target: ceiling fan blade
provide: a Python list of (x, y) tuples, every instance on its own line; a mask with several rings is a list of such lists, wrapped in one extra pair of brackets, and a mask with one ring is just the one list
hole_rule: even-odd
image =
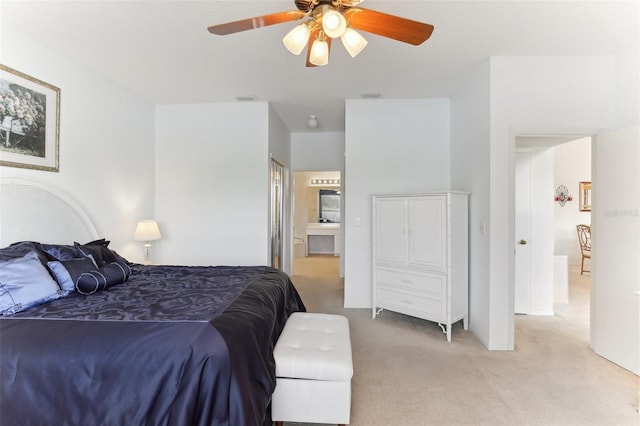
[(434, 29), (433, 25), (419, 22), (384, 13), (362, 8), (352, 8), (347, 10), (344, 14), (350, 27), (367, 32), (414, 45), (418, 45), (427, 40), (431, 35)]
[(316, 65), (312, 64), (310, 61), (311, 50), (313, 42), (315, 39), (319, 31), (319, 27), (315, 27), (317, 28), (312, 29), (311, 33), (310, 33), (307, 45), (306, 66), (307, 67), (316, 67)]
[(220, 35), (226, 35), (252, 29), (298, 20), (307, 15), (304, 12), (296, 10), (297, 11), (287, 11), (241, 20), (215, 25), (209, 26), (208, 31), (213, 34)]

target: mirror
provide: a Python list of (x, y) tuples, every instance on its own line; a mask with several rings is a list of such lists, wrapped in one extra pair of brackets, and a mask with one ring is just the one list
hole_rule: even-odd
[(318, 222), (323, 223), (340, 223), (340, 193), (336, 190), (320, 189), (318, 192)]
[(579, 182), (579, 211), (591, 211), (591, 182)]

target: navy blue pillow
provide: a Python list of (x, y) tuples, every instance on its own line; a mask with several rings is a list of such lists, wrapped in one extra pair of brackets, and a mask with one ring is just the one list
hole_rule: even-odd
[(110, 241), (103, 238), (101, 239), (92, 241), (84, 244), (74, 243), (75, 247), (80, 253), (79, 255), (84, 255), (91, 254), (98, 264), (100, 266), (105, 263), (110, 263), (120, 261), (130, 265), (130, 262), (113, 250), (108, 248)]
[(106, 264), (98, 268), (89, 257), (73, 259), (63, 261), (55, 261), (49, 262), (48, 266), (53, 272), (61, 288), (65, 289), (72, 288), (82, 294), (91, 294), (117, 284), (125, 283), (132, 272), (130, 267), (124, 262), (118, 261)]
[(41, 244), (42, 249), (46, 254), (49, 260), (58, 260), (58, 261), (74, 259), (75, 258), (82, 257), (83, 255), (80, 251), (73, 246), (69, 245), (53, 244)]
[(96, 263), (97, 266), (99, 267), (103, 266), (106, 262), (103, 252), (103, 246), (97, 245), (82, 245), (76, 242), (75, 241), (74, 245), (77, 250), (81, 253), (81, 256), (86, 256), (91, 255)]
[(26, 241), (20, 241), (12, 244), (4, 248), (0, 249), (0, 261), (4, 261), (13, 259), (20, 258), (31, 252), (35, 252), (43, 265), (46, 265), (47, 259), (48, 261), (46, 254), (43, 252), (41, 244), (38, 242)]
[(80, 275), (86, 272), (97, 270), (98, 268), (90, 257), (83, 257), (54, 261), (50, 261), (46, 264), (53, 274), (60, 288), (66, 291), (76, 291), (76, 282)]
[(100, 290), (102, 290), (114, 285), (123, 283), (128, 279), (131, 274), (131, 268), (124, 262), (117, 261), (100, 267), (96, 272), (95, 270), (82, 273), (78, 278), (76, 282), (76, 290), (82, 294), (92, 294)]

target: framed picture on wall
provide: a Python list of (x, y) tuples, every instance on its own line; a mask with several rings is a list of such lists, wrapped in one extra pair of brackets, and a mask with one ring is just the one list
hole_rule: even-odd
[(591, 182), (579, 182), (579, 210), (584, 212), (591, 211)]
[(59, 127), (60, 105), (60, 89), (21, 72), (0, 64), (0, 166), (16, 167), (59, 172)]

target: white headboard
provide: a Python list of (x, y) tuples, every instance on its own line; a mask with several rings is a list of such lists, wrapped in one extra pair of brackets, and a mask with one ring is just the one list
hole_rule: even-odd
[(96, 229), (86, 212), (74, 199), (63, 191), (40, 182), (19, 178), (0, 178), (0, 249), (18, 241), (36, 241), (44, 243), (71, 244), (75, 241), (83, 243), (99, 238)]

